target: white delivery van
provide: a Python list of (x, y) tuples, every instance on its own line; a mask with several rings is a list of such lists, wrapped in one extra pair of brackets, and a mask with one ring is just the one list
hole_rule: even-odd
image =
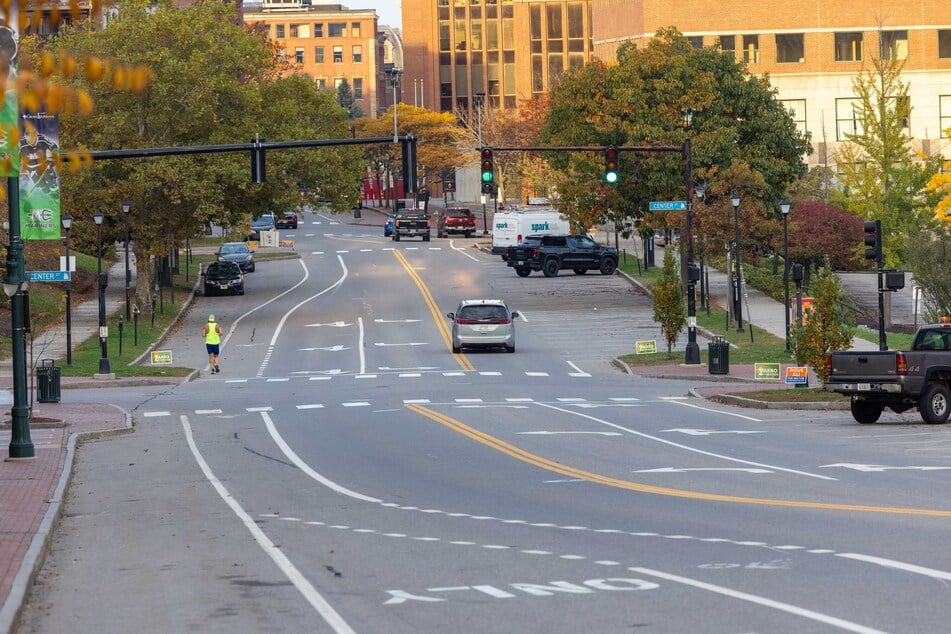
[(518, 210), (499, 212), (494, 215), (492, 231), (492, 253), (503, 256), (507, 247), (512, 246), (517, 246), (526, 235), (570, 234), (570, 223), (561, 213), (554, 209), (547, 210)]

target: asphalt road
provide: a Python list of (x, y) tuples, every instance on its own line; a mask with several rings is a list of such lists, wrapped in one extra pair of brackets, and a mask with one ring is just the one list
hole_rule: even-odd
[[(227, 331), (220, 372), (174, 388), (108, 392), (109, 397), (134, 413), (136, 433), (83, 446), (50, 557), (33, 591), (20, 631), (385, 632), (945, 632), (951, 608), (938, 598), (951, 575), (951, 555), (942, 549), (951, 509), (943, 493), (951, 482), (951, 431), (895, 415), (874, 426), (857, 426), (847, 412), (786, 412), (735, 409), (688, 398), (684, 382), (632, 378), (609, 363), (638, 339), (659, 337), (648, 299), (615, 276), (520, 277), (465, 239), (390, 242), (379, 231), (336, 224), (325, 216), (306, 214), (294, 238), (302, 259), (260, 263), (241, 298), (200, 298), (171, 346), (181, 363), (204, 367), (199, 330), (211, 311)], [(444, 316), (463, 297), (502, 297), (520, 312), (516, 353), (450, 353)]]

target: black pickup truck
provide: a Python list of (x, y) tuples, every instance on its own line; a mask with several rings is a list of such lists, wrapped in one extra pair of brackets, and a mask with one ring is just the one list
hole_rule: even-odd
[(509, 267), (514, 267), (519, 277), (527, 277), (533, 271), (542, 271), (545, 277), (555, 277), (560, 270), (572, 270), (580, 276), (591, 270), (596, 270), (605, 275), (612, 275), (617, 268), (618, 254), (615, 248), (600, 245), (587, 235), (545, 235), (543, 236), (530, 236), (517, 246), (507, 247), (504, 257)]
[(397, 211), (395, 216), (392, 237), (392, 241), (400, 241), (401, 237), (421, 237), (423, 241), (430, 241), (431, 235), (431, 221), (429, 215), (423, 210), (402, 209)]
[(917, 332), (910, 351), (844, 351), (831, 353), (827, 359), (828, 379), (825, 387), (829, 391), (851, 396), (851, 412), (857, 422), (867, 424), (876, 422), (886, 407), (898, 414), (917, 407), (924, 423), (941, 424), (948, 420), (951, 404), (951, 323), (924, 325)]

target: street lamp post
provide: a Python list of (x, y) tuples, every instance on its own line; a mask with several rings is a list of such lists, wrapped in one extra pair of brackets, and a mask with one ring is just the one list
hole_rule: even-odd
[(125, 200), (121, 206), (124, 218), (125, 232), (125, 314), (125, 319), (129, 320), (131, 316), (131, 307), (130, 296), (131, 276), (129, 254), (129, 243), (130, 239), (129, 222), (129, 214), (131, 207), (131, 203)]
[(10, 298), (13, 390), (13, 404), (11, 410), (11, 436), (7, 461), (32, 461), (36, 459), (35, 448), (30, 436), (29, 421), (29, 410), (27, 403), (26, 351), (25, 346), (24, 300), (23, 290), (27, 283), (25, 272), (24, 248), (20, 233), (19, 198), (19, 182), (18, 175), (8, 176), (6, 181), (9, 218), (9, 244), (7, 250), (6, 271), (3, 281), (3, 291)]
[[(485, 94), (484, 92), (475, 93), (475, 104), (477, 112), (477, 130), (479, 151), (481, 151), (483, 145), (482, 134), (482, 110), (484, 102)], [(481, 199), (483, 214), (483, 235), (488, 235), (487, 224), (486, 196), (483, 192)]]
[[(66, 361), (67, 367), (72, 367), (71, 361), (72, 353), (71, 320), (71, 281), (67, 276), (66, 287), (66, 315), (65, 319), (66, 327), (66, 347), (67, 345)], [(69, 246), (70, 242), (70, 231), (73, 218), (68, 212), (61, 217), (61, 222), (65, 232), (65, 254), (67, 275), (71, 277), (70, 254)]]
[(391, 67), (384, 71), (386, 77), (393, 90), (393, 117), (394, 127), (393, 142), (398, 144), (397, 98), (397, 87), (400, 82), (400, 78), (403, 72), (402, 69)]
[(700, 354), (696, 331), (696, 309), (695, 286), (699, 278), (699, 273), (694, 262), (693, 207), (692, 196), (693, 192), (692, 171), (692, 141), (689, 133), (694, 111), (690, 108), (686, 108), (683, 119), (687, 133), (683, 145), (683, 152), (685, 163), (685, 189), (687, 205), (686, 216), (687, 250), (687, 312), (688, 340), (685, 350), (685, 364), (692, 365), (700, 364)]
[(99, 320), (99, 334), (101, 346), (101, 355), (98, 374), (103, 375), (111, 374), (110, 363), (108, 358), (107, 341), (106, 311), (105, 306), (105, 291), (107, 283), (107, 274), (104, 275), (102, 269), (102, 246), (101, 231), (104, 215), (100, 212), (96, 212), (93, 216), (97, 229), (97, 256)]
[(743, 332), (741, 290), (741, 284), (740, 279), (741, 275), (740, 252), (739, 215), (738, 209), (739, 209), (741, 198), (738, 193), (733, 193), (730, 200), (734, 210), (734, 255), (735, 273), (733, 283), (733, 292), (734, 314), (737, 324), (737, 332)]
[(783, 220), (783, 246), (784, 268), (783, 274), (784, 296), (785, 337), (785, 352), (791, 352), (790, 345), (790, 321), (789, 282), (788, 237), (788, 218), (791, 208), (791, 203), (786, 197), (779, 204)]
[[(701, 288), (700, 292), (701, 306), (706, 308), (708, 317), (710, 313), (709, 284), (706, 277), (705, 260), (705, 252), (706, 242), (705, 237), (701, 234), (701, 242), (702, 246), (700, 260), (700, 282)], [(702, 203), (705, 201), (705, 196), (707, 189), (707, 185), (703, 182), (694, 184), (694, 192), (697, 199)]]

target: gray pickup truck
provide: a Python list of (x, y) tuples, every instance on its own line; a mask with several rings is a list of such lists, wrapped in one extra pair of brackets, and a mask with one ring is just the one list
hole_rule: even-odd
[(392, 240), (396, 241), (400, 241), (401, 237), (421, 237), (423, 241), (430, 241), (431, 233), (431, 221), (429, 215), (424, 210), (401, 209), (395, 214), (394, 225), (392, 235)]
[(846, 351), (830, 353), (827, 361), (828, 377), (826, 390), (851, 396), (851, 412), (857, 423), (868, 424), (876, 422), (886, 407), (899, 414), (916, 407), (925, 423), (940, 424), (947, 422), (951, 408), (951, 323), (924, 325), (916, 332), (911, 351), (874, 351), (870, 352)]

